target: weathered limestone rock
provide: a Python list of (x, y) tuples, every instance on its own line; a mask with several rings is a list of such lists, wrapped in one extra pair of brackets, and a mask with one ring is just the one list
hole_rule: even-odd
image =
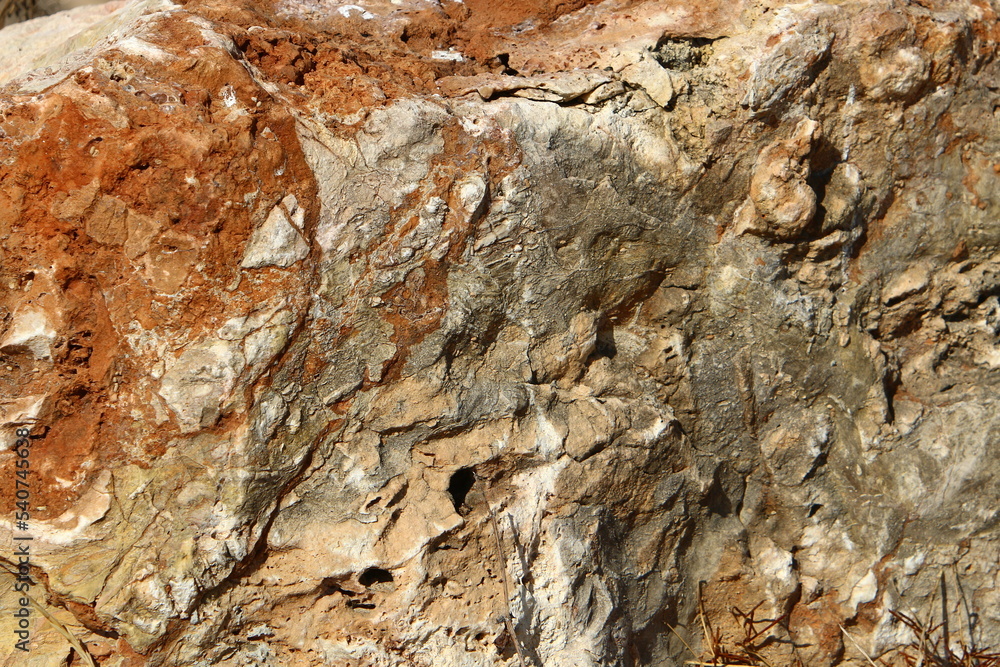
[(305, 258), (309, 252), (308, 244), (298, 231), (302, 229), (305, 210), (298, 208), (294, 195), (289, 195), (277, 206), (273, 208), (262, 225), (255, 229), (247, 245), (241, 265), (244, 268), (261, 268), (267, 266), (275, 266), (285, 268)]
[(807, 159), (818, 139), (818, 123), (808, 118), (798, 123), (789, 139), (771, 144), (762, 150), (755, 166), (750, 186), (750, 198), (763, 223), (758, 227), (750, 226), (750, 230), (782, 240), (790, 240), (799, 237), (816, 215), (817, 194), (806, 180), (810, 175)]
[[(0, 476), (0, 534), (31, 539), (30, 593), (104, 667), (151, 665), (559, 666), (680, 665), (708, 649), (699, 613), (731, 643), (744, 636), (732, 609), (782, 621), (768, 630), (760, 665), (868, 665), (855, 643), (890, 665), (914, 635), (892, 612), (941, 621), (943, 577), (955, 651), (972, 615), (977, 646), (1000, 646), (998, 502), (1000, 498), (1000, 58), (998, 6), (985, 0), (750, 1), (520, 2), (385, 0), (336, 5), (312, 0), (146, 0), (79, 10), (0, 30)], [(29, 614), (30, 654), (16, 649), (13, 574), (0, 589), (2, 664), (63, 665), (76, 649), (39, 612)], [(30, 501), (19, 509), (15, 479), (27, 459)], [(12, 546), (0, 558), (8, 574), (19, 566)]]

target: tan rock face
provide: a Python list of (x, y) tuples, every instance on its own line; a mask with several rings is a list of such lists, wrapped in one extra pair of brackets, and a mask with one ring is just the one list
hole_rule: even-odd
[(809, 174), (808, 158), (817, 139), (819, 124), (806, 118), (797, 125), (791, 138), (765, 147), (758, 158), (751, 181), (750, 197), (763, 223), (753, 231), (785, 241), (798, 237), (815, 217), (817, 194), (807, 182)]
[[(998, 18), (988, 2), (715, 2), (427, 3), (373, 0), (356, 5), (149, 0), (65, 15), (0, 31), (17, 48), (0, 57), (0, 363), (0, 533), (32, 537), (32, 593), (104, 666), (167, 665), (678, 665), (703, 648), (699, 610), (730, 640), (742, 636), (732, 609), (782, 620), (760, 652), (769, 665), (862, 664), (841, 626), (876, 658), (913, 639), (889, 611), (927, 614), (946, 574), (949, 614), (974, 609), (978, 645), (1000, 644), (996, 549), (1000, 257), (997, 81)], [(75, 650), (40, 614), (30, 617), (31, 660), (56, 666)], [(18, 429), (31, 429), (29, 528), (15, 524)], [(4, 664), (22, 664), (25, 654), (6, 642)], [(16, 618), (3, 614), (0, 633), (13, 638)], [(13, 588), (1, 589), (4, 609), (18, 606)]]

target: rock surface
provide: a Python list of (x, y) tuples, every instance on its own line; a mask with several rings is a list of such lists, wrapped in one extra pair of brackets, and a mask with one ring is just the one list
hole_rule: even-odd
[(40, 28), (44, 33), (60, 25), (64, 28), (91, 13), (92, 10), (72, 11), (102, 3), (96, 0), (4, 0), (0, 5), (0, 28), (41, 17), (45, 17), (62, 12), (66, 12), (61, 18), (53, 21), (43, 21), (28, 30), (33, 30)]
[[(141, 0), (0, 30), (0, 185), (0, 353), (5, 371), (0, 377), (0, 532), (32, 536), (33, 596), (80, 639), (99, 665), (546, 665), (679, 665), (707, 647), (698, 610), (728, 641), (741, 636), (733, 609), (781, 620), (760, 652), (770, 665), (867, 665), (841, 627), (874, 658), (914, 639), (890, 611), (925, 616), (945, 604), (956, 645), (969, 618), (977, 645), (1000, 645), (1000, 392), (1000, 22), (988, 0), (827, 2), (634, 0), (519, 2), (391, 0), (339, 5), (318, 0)], [(32, 615), (30, 665), (63, 665), (74, 650), (42, 615)], [(15, 525), (16, 429), (31, 428), (29, 530)], [(30, 664), (6, 639), (3, 664)], [(17, 620), (4, 611), (0, 636), (12, 638)], [(0, 603), (13, 610), (18, 596), (5, 584)]]

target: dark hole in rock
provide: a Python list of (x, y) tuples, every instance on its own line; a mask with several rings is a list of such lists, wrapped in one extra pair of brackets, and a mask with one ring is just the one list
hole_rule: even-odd
[(339, 581), (330, 577), (322, 579), (321, 586), (321, 597), (335, 593), (339, 593), (350, 597), (359, 595), (359, 593), (342, 587)]
[(612, 359), (617, 355), (617, 347), (613, 325), (606, 321), (598, 328), (596, 336), (596, 344), (593, 356), (596, 358), (605, 357)]
[(824, 506), (821, 504), (814, 503), (809, 506), (807, 517), (812, 517)]
[(503, 629), (494, 641), (494, 643), (502, 659), (506, 661), (511, 659), (517, 654), (513, 643), (506, 629)]
[(826, 452), (822, 452), (815, 460), (812, 467), (802, 479), (803, 482), (808, 480), (814, 478), (817, 473), (826, 463), (828, 456)]
[(710, 487), (708, 488), (700, 502), (700, 504), (719, 516), (725, 517), (729, 516), (733, 513), (735, 508), (722, 483), (717, 472)]
[(385, 583), (392, 582), (394, 579), (391, 573), (383, 569), (374, 567), (370, 567), (361, 574), (358, 579), (359, 583), (367, 588), (377, 583)]
[(475, 475), (473, 469), (469, 468), (463, 468), (456, 471), (452, 476), (450, 480), (448, 490), (453, 500), (453, 504), (457, 512), (461, 506), (465, 504), (467, 495), (471, 489), (475, 482)]
[(356, 609), (375, 609), (376, 605), (370, 602), (365, 602), (358, 600), (348, 600), (346, 604), (349, 608)]

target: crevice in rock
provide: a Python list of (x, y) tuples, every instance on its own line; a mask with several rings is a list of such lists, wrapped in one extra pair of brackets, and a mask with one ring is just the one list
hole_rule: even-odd
[(599, 326), (596, 336), (596, 343), (595, 350), (592, 356), (593, 359), (604, 357), (612, 359), (616, 356), (618, 352), (615, 337), (614, 326), (605, 320)]
[(470, 468), (461, 468), (452, 474), (449, 483), (448, 491), (452, 498), (453, 504), (456, 511), (466, 505), (467, 495), (475, 483), (476, 479), (474, 470)]
[(832, 165), (821, 170), (811, 172), (806, 181), (816, 194), (816, 211), (812, 222), (810, 226), (817, 230), (822, 230), (827, 212), (824, 202), (826, 194), (826, 189), (830, 182), (836, 165)]
[[(819, 471), (826, 463), (828, 459), (828, 453), (823, 451), (816, 459), (813, 465), (802, 479), (803, 484), (808, 481), (813, 479), (817, 475)], [(812, 514), (808, 515), (812, 517)]]
[(369, 588), (375, 584), (380, 583), (391, 583), (395, 579), (389, 571), (375, 567), (368, 567), (358, 578), (358, 582), (363, 586)]
[[(243, 579), (253, 573), (266, 561), (268, 554), (267, 544), (270, 531), (280, 512), (281, 500), (299, 484), (303, 481), (310, 470), (315, 454), (315, 448), (311, 447), (303, 458), (298, 470), (281, 488), (275, 496), (274, 505), (256, 541), (243, 559), (235, 564), (230, 573), (215, 586), (201, 591), (194, 605), (195, 608), (202, 607), (206, 601), (219, 598), (229, 591), (237, 587)], [(190, 621), (186, 618), (181, 626), (166, 634), (152, 648), (169, 647), (183, 636), (183, 629)]]
[(342, 587), (338, 579), (331, 577), (322, 579), (320, 597), (324, 597), (332, 594), (337, 593), (350, 597), (354, 597), (361, 594), (359, 593)]
[(360, 609), (371, 610), (376, 608), (376, 604), (372, 602), (351, 599), (346, 602), (346, 604), (349, 608), (356, 609)]
[(722, 471), (720, 466), (714, 473), (712, 482), (700, 501), (700, 504), (711, 512), (723, 518), (727, 517), (734, 513), (735, 509), (732, 501), (724, 488), (721, 478)]

